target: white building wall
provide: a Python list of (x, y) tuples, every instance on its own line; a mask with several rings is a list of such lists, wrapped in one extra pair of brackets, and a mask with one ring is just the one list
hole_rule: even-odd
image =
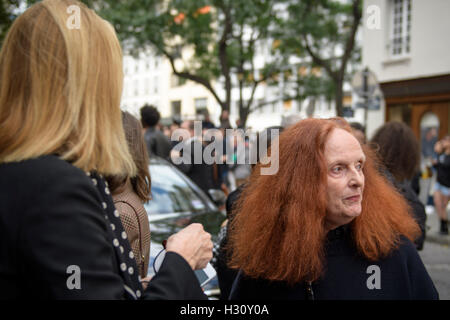
[[(434, 0), (430, 1), (416, 0), (411, 0), (411, 8), (410, 53), (399, 57), (392, 57), (389, 50), (392, 22), (392, 12), (393, 0), (365, 0), (362, 33), (363, 40), (362, 53), (363, 66), (368, 66), (370, 70), (374, 72), (379, 82), (387, 82), (434, 76), (450, 73), (450, 61), (449, 57), (450, 47), (449, 35), (450, 31), (450, 20), (447, 16), (450, 12), (450, 0)], [(380, 111), (369, 111), (369, 122), (368, 126), (369, 136), (380, 126), (384, 123), (385, 115), (385, 104), (383, 100)], [(369, 16), (366, 9), (370, 6), (375, 6), (379, 8), (380, 16), (380, 28), (368, 28), (367, 23)]]
[(129, 112), (140, 119), (139, 110), (144, 104), (150, 104), (156, 107), (162, 112), (162, 98), (164, 88), (162, 84), (166, 82), (165, 78), (167, 77), (166, 73), (162, 70), (163, 59), (150, 51), (140, 54), (137, 58), (127, 55), (124, 56), (123, 60), (124, 78), (121, 105), (121, 109)]
[[(380, 82), (385, 82), (440, 75), (450, 72), (450, 60), (448, 56), (450, 49), (449, 35), (450, 29), (450, 20), (448, 16), (450, 9), (450, 0), (434, 0), (430, 1), (416, 0), (411, 0), (411, 53), (401, 58), (392, 58), (389, 52), (389, 43), (392, 20), (391, 12), (392, 0), (364, 0), (364, 9), (373, 4), (380, 8), (381, 28), (369, 30), (364, 23), (363, 32), (363, 65), (369, 66), (371, 70), (375, 72)], [(366, 11), (364, 22), (368, 17)]]

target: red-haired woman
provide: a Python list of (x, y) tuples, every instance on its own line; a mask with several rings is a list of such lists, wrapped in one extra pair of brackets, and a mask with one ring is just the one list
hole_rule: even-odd
[(234, 283), (230, 298), (234, 300), (239, 299), (438, 299), (438, 294), (412, 242), (420, 233), (420, 229), (408, 210), (407, 204), (401, 195), (377, 172), (374, 154), (365, 146), (360, 144), (352, 134), (350, 126), (343, 119), (307, 119), (300, 122), (282, 133), (279, 141), (279, 171), (274, 175), (259, 175), (260, 165), (252, 174), (250, 182), (239, 201), (237, 213), (232, 223), (230, 244), (233, 249), (231, 265), (241, 270)]

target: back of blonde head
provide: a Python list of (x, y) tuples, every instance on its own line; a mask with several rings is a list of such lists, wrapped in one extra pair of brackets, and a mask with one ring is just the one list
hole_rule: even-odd
[[(111, 25), (102, 19), (84, 5), (76, 1), (68, 0), (44, 0), (30, 8), (14, 22), (4, 42), (0, 55), (0, 163), (25, 160), (48, 154), (57, 154), (85, 171), (95, 170), (103, 174), (120, 174), (135, 175), (136, 169), (128, 150), (123, 130), (119, 105), (122, 91), (122, 54), (119, 42)], [(79, 28), (70, 28), (68, 22), (71, 14), (68, 8), (74, 5), (80, 9)]]

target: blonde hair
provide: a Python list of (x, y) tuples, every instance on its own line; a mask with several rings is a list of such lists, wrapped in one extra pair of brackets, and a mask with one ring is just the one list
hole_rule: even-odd
[[(50, 154), (56, 154), (83, 170), (88, 171), (95, 170), (102, 174), (126, 174), (132, 176), (136, 175), (136, 168), (128, 149), (122, 125), (120, 106), (123, 76), (122, 67), (122, 51), (112, 26), (81, 3), (73, 0), (45, 0), (34, 5), (16, 19), (7, 35), (0, 53), (0, 163), (18, 161)], [(67, 10), (73, 4), (80, 9), (80, 28), (69, 28), (68, 21), (71, 15)]]

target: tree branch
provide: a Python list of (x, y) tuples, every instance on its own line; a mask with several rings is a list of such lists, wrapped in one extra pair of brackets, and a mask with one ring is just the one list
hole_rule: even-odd
[(345, 73), (346, 66), (349, 59), (354, 48), (355, 38), (358, 27), (362, 18), (362, 12), (360, 7), (361, 3), (361, 0), (353, 0), (352, 10), (353, 16), (353, 22), (350, 34), (346, 41), (344, 54), (342, 58), (341, 68), (340, 73), (343, 76)]
[(221, 72), (225, 79), (225, 94), (226, 92), (225, 105), (221, 103), (222, 109), (230, 109), (231, 95), (231, 84), (230, 67), (228, 63), (227, 50), (227, 42), (229, 38), (232, 33), (232, 23), (230, 15), (230, 9), (226, 7), (221, 7), (225, 15), (225, 24), (223, 33), (221, 38), (218, 44), (219, 56), (219, 60), (221, 68)]
[(305, 47), (307, 51), (313, 60), (315, 64), (322, 66), (333, 79), (336, 80), (338, 79), (338, 74), (334, 71), (333, 70), (328, 62), (324, 59), (314, 52), (309, 43), (306, 35), (303, 35), (303, 36)]
[(165, 49), (160, 48), (161, 52), (167, 57), (171, 65), (174, 74), (180, 77), (191, 80), (202, 85), (211, 92), (211, 93), (219, 104), (223, 107), (224, 103), (220, 98), (217, 93), (212, 86), (209, 80), (206, 78), (186, 72), (181, 72), (176, 69), (174, 56), (170, 55)]

